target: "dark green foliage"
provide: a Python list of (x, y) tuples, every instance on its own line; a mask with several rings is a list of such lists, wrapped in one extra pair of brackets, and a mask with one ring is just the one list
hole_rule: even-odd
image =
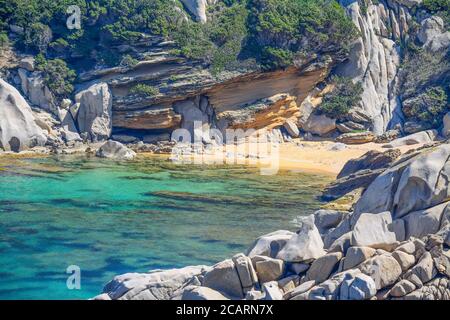
[[(222, 0), (208, 7), (208, 22), (202, 25), (191, 20), (186, 21), (180, 1), (155, 0), (0, 0), (0, 32), (7, 29), (9, 24), (14, 24), (25, 28), (25, 35), (16, 42), (19, 47), (30, 51), (46, 53), (46, 57), (57, 57), (65, 59), (69, 62), (68, 56), (77, 57), (77, 68), (85, 66), (89, 69), (94, 63), (116, 65), (123, 61), (123, 57), (112, 49), (116, 45), (133, 42), (141, 39), (143, 33), (158, 35), (168, 39), (174, 39), (178, 44), (178, 53), (190, 58), (200, 60), (211, 67), (215, 74), (227, 69), (233, 69), (256, 59), (265, 69), (285, 67), (293, 63), (299, 54), (334, 52), (338, 54), (344, 53), (347, 45), (355, 35), (355, 29), (351, 21), (345, 15), (343, 8), (334, 0)], [(79, 5), (82, 15), (81, 30), (69, 30), (66, 26), (66, 20), (69, 15), (66, 11), (70, 5)]]
[(0, 33), (0, 51), (5, 48), (9, 45), (9, 41), (8, 36), (6, 33)]
[(439, 126), (442, 121), (443, 114), (449, 110), (450, 82), (450, 61), (448, 52), (435, 52), (431, 53), (420, 49), (415, 51), (410, 52), (406, 57), (400, 73), (402, 83), (401, 92), (403, 104), (403, 111), (406, 117), (412, 120), (418, 121), (430, 126)]
[(173, 34), (173, 38), (177, 41), (181, 49), (181, 54), (189, 58), (198, 59), (210, 64), (214, 73), (218, 73), (223, 70), (232, 66), (236, 62), (241, 51), (243, 43), (247, 35), (247, 30), (246, 25), (248, 13), (244, 4), (235, 1), (236, 4), (230, 7), (220, 2), (209, 9), (210, 14), (210, 18), (207, 23), (202, 25), (191, 21), (183, 22), (180, 28)]
[(343, 77), (334, 77), (332, 80), (335, 86), (333, 91), (325, 95), (322, 102), (320, 106), (320, 111), (321, 111), (328, 116), (334, 118), (342, 118), (346, 116), (351, 108), (356, 106), (361, 100), (361, 94), (363, 93), (363, 89), (361, 83), (354, 83), (351, 79)]
[(261, 61), (266, 68), (275, 68), (292, 64), (297, 53), (301, 52), (305, 55), (312, 53), (324, 53), (329, 52), (344, 53), (351, 40), (356, 36), (356, 29), (351, 21), (347, 18), (343, 9), (335, 0), (249, 0), (248, 7), (250, 11), (249, 24), (251, 41), (249, 43), (250, 49)]
[(139, 62), (138, 60), (134, 58), (130, 55), (129, 56), (128, 54), (123, 56), (121, 61), (120, 64), (121, 66), (131, 68), (135, 67)]
[(450, 25), (450, 0), (423, 0), (421, 7), (429, 12), (433, 14), (436, 14), (442, 17), (447, 27)]
[(144, 96), (153, 96), (158, 94), (159, 93), (158, 89), (153, 87), (149, 85), (143, 84), (138, 84), (131, 88), (130, 93), (133, 94)]
[(75, 79), (76, 75), (74, 71), (68, 68), (66, 62), (60, 59), (46, 60), (42, 54), (39, 54), (36, 58), (35, 63), (38, 70), (42, 71), (45, 85), (50, 89), (50, 91), (58, 97), (61, 98), (71, 94), (73, 90), (73, 84), (72, 84)]
[(412, 99), (407, 102), (408, 113), (410, 117), (432, 127), (438, 127), (441, 125), (443, 116), (449, 111), (449, 98), (445, 90), (441, 87), (432, 87), (421, 93), (416, 97)]

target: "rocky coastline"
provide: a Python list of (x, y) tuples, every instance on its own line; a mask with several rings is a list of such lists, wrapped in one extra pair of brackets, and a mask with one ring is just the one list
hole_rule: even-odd
[(118, 276), (106, 285), (102, 294), (96, 296), (94, 300), (157, 300), (161, 299), (210, 300), (244, 299), (251, 300), (450, 300), (450, 241), (448, 171), (448, 160), (450, 156), (450, 143), (441, 143), (436, 145), (423, 147), (400, 156), (384, 168), (353, 203), (349, 211), (322, 209), (307, 217), (299, 216), (297, 232), (278, 230), (258, 238), (248, 250), (211, 266), (194, 266), (170, 270), (153, 270), (146, 273), (130, 273)]
[[(114, 30), (121, 23), (111, 7), (104, 7), (83, 20), (88, 35), (101, 33), (82, 54), (71, 49), (84, 47), (61, 31), (60, 18), (34, 22), (43, 44), (37, 49), (29, 39), (33, 34), (19, 17), (1, 17), (0, 78), (0, 155), (26, 156), (83, 154), (121, 161), (130, 161), (144, 154), (174, 155), (180, 147), (174, 133), (182, 129), (191, 136), (180, 149), (186, 155), (208, 155), (207, 150), (236, 144), (234, 140), (218, 139), (214, 132), (226, 137), (227, 130), (264, 132), (268, 142), (277, 144), (290, 157), (277, 159), (297, 169), (317, 169), (316, 162), (338, 178), (324, 189), (322, 197), (328, 202), (312, 216), (304, 217), (299, 209), (298, 232), (281, 230), (262, 236), (245, 252), (211, 266), (192, 266), (174, 270), (158, 270), (120, 275), (107, 284), (96, 300), (168, 299), (325, 300), (450, 299), (450, 229), (448, 212), (450, 156), (449, 60), (450, 32), (443, 11), (427, 7), (422, 0), (343, 0), (330, 3), (334, 14), (342, 13), (336, 33), (327, 31), (332, 19), (320, 16), (302, 21), (323, 29), (304, 33), (296, 24), (287, 32), (248, 30), (248, 16), (257, 12), (257, 19), (285, 14), (285, 9), (272, 5), (250, 10), (239, 1), (201, 0), (183, 0), (163, 7), (170, 13), (178, 12), (181, 21), (165, 20), (161, 28), (176, 27), (180, 22), (198, 31), (204, 26), (214, 28), (218, 34), (200, 40), (192, 50), (210, 52), (203, 57), (188, 56), (182, 43), (150, 28)], [(210, 54), (222, 62), (230, 49), (219, 40), (226, 34), (232, 47), (247, 44), (270, 55), (270, 68), (261, 62), (260, 52), (247, 60), (246, 48), (240, 48), (231, 64), (215, 72)], [(241, 22), (244, 35), (238, 39), (223, 30), (228, 17), (241, 13), (234, 23)], [(246, 159), (261, 159), (255, 154), (231, 154)], [(107, 62), (103, 55), (117, 55), (118, 62)], [(190, 145), (196, 137), (201, 147), (194, 150)], [(355, 39), (347, 38), (350, 29), (355, 29)], [(350, 160), (336, 172), (343, 159)], [(201, 134), (194, 131), (200, 122)], [(141, 12), (133, 12), (130, 22)], [(125, 42), (120, 36), (131, 36)], [(52, 39), (52, 33), (62, 38)]]

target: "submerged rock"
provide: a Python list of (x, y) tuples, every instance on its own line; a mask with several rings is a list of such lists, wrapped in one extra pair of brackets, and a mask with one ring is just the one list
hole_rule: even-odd
[(122, 144), (116, 141), (110, 140), (109, 140), (98, 149), (96, 153), (96, 156), (102, 158), (106, 158), (120, 160), (131, 160), (135, 158), (136, 154), (136, 153)]

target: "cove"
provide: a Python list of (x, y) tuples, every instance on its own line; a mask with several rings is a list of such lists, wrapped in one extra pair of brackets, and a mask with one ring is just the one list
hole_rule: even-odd
[[(332, 177), (300, 172), (281, 172), (272, 176), (261, 176), (258, 169), (238, 166), (201, 166), (175, 165), (163, 159), (152, 158), (123, 163), (84, 157), (60, 156), (51, 158), (17, 159), (0, 160), (0, 299), (83, 299), (95, 296), (111, 278), (118, 274), (203, 264), (211, 265), (245, 249), (259, 236), (279, 229), (296, 230), (292, 222), (295, 217), (312, 213), (321, 204), (317, 198), (324, 185), (331, 181)], [(81, 271), (81, 290), (70, 290), (66, 288), (67, 268), (72, 265), (79, 266)]]

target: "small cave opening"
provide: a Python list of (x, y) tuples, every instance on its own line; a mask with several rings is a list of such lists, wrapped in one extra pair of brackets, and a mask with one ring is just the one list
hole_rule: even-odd
[(16, 152), (16, 153), (20, 151), (20, 141), (17, 137), (13, 136), (9, 141), (9, 143), (11, 151)]

